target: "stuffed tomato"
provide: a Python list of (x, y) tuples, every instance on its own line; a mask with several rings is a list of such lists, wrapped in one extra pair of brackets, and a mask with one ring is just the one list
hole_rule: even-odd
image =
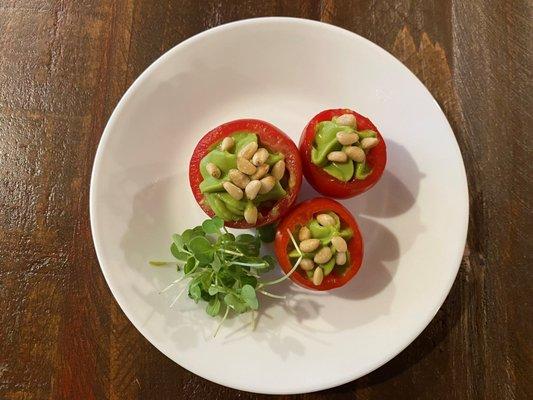
[(278, 227), (275, 240), (275, 253), (282, 269), (287, 274), (296, 268), (289, 278), (303, 287), (320, 291), (333, 289), (342, 286), (355, 276), (361, 266), (363, 255), (363, 241), (357, 224), (354, 218), (346, 208), (334, 200), (326, 198), (317, 198), (303, 202), (296, 207), (282, 220)]
[(295, 201), (301, 186), (302, 178), (301, 161), (297, 147), (290, 138), (276, 127), (264, 121), (252, 119), (242, 119), (229, 122), (219, 126), (207, 133), (196, 146), (189, 165), (189, 180), (192, 191), (199, 205), (211, 217), (216, 215), (223, 219), (227, 226), (237, 228), (250, 228), (269, 224), (277, 220), (286, 213)]
[(302, 134), (299, 145), (304, 174), (307, 180), (316, 190), (324, 195), (337, 198), (349, 198), (362, 193), (374, 186), (380, 178), (385, 168), (386, 160), (386, 145), (379, 131), (369, 119), (349, 109), (333, 109), (323, 111), (314, 117), (305, 128)]

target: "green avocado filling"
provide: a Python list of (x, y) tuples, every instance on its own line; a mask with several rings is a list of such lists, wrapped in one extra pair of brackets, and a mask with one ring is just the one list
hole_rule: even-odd
[[(208, 154), (200, 160), (200, 172), (203, 178), (199, 186), (201, 192), (204, 196), (205, 201), (217, 216), (227, 221), (236, 221), (243, 220), (247, 207), (253, 207), (260, 212), (261, 207), (270, 207), (286, 195), (287, 179), (278, 180), (268, 192), (258, 194), (251, 200), (244, 195), (238, 200), (230, 195), (223, 186), (225, 182), (232, 182), (229, 176), (230, 170), (238, 170), (237, 161), (239, 152), (250, 143), (255, 142), (260, 147), (257, 135), (247, 131), (239, 131), (230, 135), (234, 142), (230, 149), (222, 150), (221, 145), (222, 141), (215, 143)], [(271, 167), (279, 161), (284, 159), (284, 155), (280, 153), (273, 153), (267, 148), (268, 156), (264, 163)], [(220, 176), (214, 176), (208, 172), (207, 164), (214, 164), (220, 171)], [(239, 189), (244, 193), (244, 188)]]
[[(372, 172), (372, 168), (366, 163), (366, 155), (372, 150), (362, 145), (364, 139), (369, 138), (377, 138), (376, 132), (372, 130), (364, 130), (358, 131), (356, 123), (352, 126), (342, 125), (337, 122), (338, 117), (334, 117), (331, 121), (323, 121), (317, 124), (315, 128), (316, 132), (311, 155), (311, 162), (320, 167), (331, 176), (343, 182), (347, 182), (351, 180), (363, 180), (369, 176)], [(350, 134), (356, 134), (357, 141), (348, 145), (344, 145), (339, 142), (338, 135), (339, 132)], [(358, 147), (365, 153), (364, 159), (357, 161), (351, 158), (348, 148), (353, 146)], [(331, 160), (327, 157), (333, 152), (343, 152), (347, 155), (344, 160)]]
[[(343, 256), (339, 257), (339, 241), (346, 245), (353, 236), (352, 230), (348, 227), (343, 227), (339, 218), (334, 212), (328, 212), (316, 215), (304, 225), (297, 227), (293, 233), (293, 236), (297, 242), (300, 253), (291, 242), (288, 249), (288, 255), (294, 265), (302, 253), (303, 259), (299, 266), (306, 277), (316, 285), (320, 285), (323, 278), (333, 273), (337, 275), (343, 275), (350, 263), (350, 255), (348, 249)], [(310, 243), (305, 241), (309, 239), (318, 239), (318, 246), (307, 247)], [(323, 248), (330, 248), (324, 252)], [(321, 268), (321, 272), (316, 270)], [(324, 217), (326, 215), (332, 218)]]

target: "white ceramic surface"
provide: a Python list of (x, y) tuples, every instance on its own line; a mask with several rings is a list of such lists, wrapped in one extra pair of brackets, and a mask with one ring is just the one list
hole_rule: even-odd
[[(242, 390), (267, 393), (298, 393), (328, 388), (351, 381), (379, 367), (403, 350), (429, 323), (445, 299), (457, 274), (466, 238), (468, 210), (467, 186), (463, 163), (453, 132), (434, 98), (411, 72), (387, 52), (358, 35), (324, 23), (288, 18), (265, 18), (236, 22), (206, 31), (174, 47), (146, 70), (125, 94), (107, 124), (96, 156), (91, 183), (90, 206), (92, 232), (102, 271), (119, 305), (138, 330), (163, 353), (187, 369), (214, 382)], [(211, 335), (217, 322), (184, 296), (173, 309), (168, 307), (178, 289), (159, 295), (159, 291), (177, 276), (174, 269), (148, 267), (148, 259), (168, 258), (170, 235), (201, 222), (205, 218), (188, 188), (187, 163), (196, 143), (206, 131), (228, 120), (251, 117), (270, 121), (297, 141), (306, 122), (323, 108), (349, 107), (371, 118), (386, 138), (389, 158), (386, 171), (377, 186), (360, 197), (342, 202), (357, 216), (365, 241), (365, 259), (361, 271), (347, 286), (329, 293), (315, 293), (285, 283), (273, 291), (289, 294), (286, 303), (262, 298), (262, 312), (255, 331), (248, 330), (246, 317), (232, 318), (214, 340)], [(305, 181), (301, 198), (316, 196)]]

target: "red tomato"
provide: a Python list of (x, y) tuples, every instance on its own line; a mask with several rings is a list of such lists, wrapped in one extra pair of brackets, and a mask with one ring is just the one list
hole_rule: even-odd
[(199, 186), (203, 179), (200, 170), (200, 161), (224, 138), (238, 131), (247, 131), (257, 134), (260, 144), (272, 152), (280, 152), (285, 155), (286, 171), (289, 175), (288, 185), (286, 189), (287, 195), (268, 208), (259, 208), (259, 215), (255, 225), (251, 225), (244, 220), (238, 221), (225, 221), (225, 225), (234, 228), (248, 228), (257, 227), (269, 224), (277, 220), (286, 213), (295, 201), (300, 189), (302, 181), (302, 169), (300, 156), (297, 147), (289, 137), (273, 125), (264, 121), (253, 119), (241, 119), (225, 123), (208, 132), (199, 142), (194, 151), (189, 164), (189, 180), (191, 188), (196, 200), (202, 209), (211, 217), (215, 215), (213, 211), (204, 199), (204, 195), (200, 190)]
[(298, 268), (290, 277), (293, 281), (302, 286), (309, 289), (323, 291), (341, 287), (354, 277), (360, 268), (363, 256), (363, 240), (356, 222), (353, 216), (346, 208), (336, 201), (328, 198), (317, 198), (301, 203), (292, 210), (282, 221), (278, 227), (275, 240), (275, 252), (279, 263), (283, 271), (287, 273), (294, 267), (289, 258), (287, 250), (291, 240), (288, 230), (292, 232), (300, 225), (306, 224), (316, 213), (331, 211), (337, 214), (341, 222), (341, 226), (348, 226), (353, 232), (353, 237), (347, 241), (350, 258), (350, 264), (341, 276), (335, 273), (335, 269), (327, 276), (325, 276), (323, 281), (319, 286), (315, 286), (309, 279), (306, 274), (302, 269)]
[[(302, 133), (299, 146), (302, 159), (303, 169), (304, 174), (308, 182), (319, 192), (324, 195), (336, 198), (347, 198), (356, 196), (366, 191), (376, 184), (382, 175), (385, 168), (386, 160), (386, 145), (383, 138), (373, 123), (367, 118), (349, 109), (332, 109), (323, 111), (314, 117), (307, 125)], [(376, 132), (377, 136), (380, 140), (378, 145), (369, 151), (366, 159), (369, 166), (373, 169), (371, 174), (364, 180), (352, 180), (348, 182), (343, 182), (330, 175), (321, 168), (311, 162), (311, 153), (316, 132), (315, 127), (320, 122), (330, 120), (334, 117), (347, 113), (352, 114), (356, 117), (358, 130), (363, 130), (370, 129)]]

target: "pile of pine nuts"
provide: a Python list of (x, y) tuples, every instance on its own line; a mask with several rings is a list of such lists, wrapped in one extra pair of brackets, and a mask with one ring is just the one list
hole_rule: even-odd
[[(299, 266), (305, 271), (313, 271), (312, 280), (313, 284), (317, 286), (321, 284), (324, 278), (324, 274), (323, 265), (330, 261), (333, 256), (333, 249), (336, 249), (335, 264), (341, 266), (345, 265), (347, 261), (347, 251), (348, 249), (346, 240), (340, 236), (332, 236), (331, 241), (332, 247), (326, 246), (321, 246), (321, 241), (317, 238), (313, 238), (311, 231), (307, 226), (302, 226), (298, 233), (298, 238), (299, 242), (298, 246), (301, 252), (306, 253), (312, 253), (316, 251), (313, 258), (303, 258)], [(329, 214), (322, 213), (316, 216), (317, 222), (321, 225), (326, 227), (335, 225), (335, 219)]]
[[(264, 148), (259, 148), (257, 142), (250, 142), (241, 149), (237, 155), (237, 169), (231, 169), (228, 173), (229, 180), (224, 182), (223, 186), (225, 190), (230, 196), (236, 200), (242, 200), (244, 197), (249, 200), (254, 200), (258, 194), (265, 194), (271, 191), (277, 182), (282, 179), (285, 173), (286, 164), (284, 160), (277, 161), (271, 168), (266, 162), (269, 156), (268, 150)], [(244, 219), (250, 224), (257, 223), (258, 213), (257, 207), (250, 201), (247, 205), (244, 211)], [(232, 137), (228, 136), (221, 143), (221, 151), (231, 151), (235, 145), (235, 141)], [(207, 163), (206, 168), (207, 172), (212, 176), (219, 179), (221, 175), (221, 170), (213, 163)]]
[[(359, 135), (355, 132), (340, 131), (335, 135), (339, 143), (344, 146), (349, 146), (341, 151), (332, 151), (327, 154), (327, 159), (332, 162), (341, 163), (345, 163), (350, 159), (356, 162), (361, 163), (365, 161), (366, 157), (365, 150), (368, 150), (374, 147), (379, 143), (379, 139), (370, 137), (361, 139), (360, 146), (353, 145), (359, 141)], [(356, 129), (356, 117), (352, 114), (343, 114), (335, 119), (336, 124), (343, 126), (347, 126)]]

